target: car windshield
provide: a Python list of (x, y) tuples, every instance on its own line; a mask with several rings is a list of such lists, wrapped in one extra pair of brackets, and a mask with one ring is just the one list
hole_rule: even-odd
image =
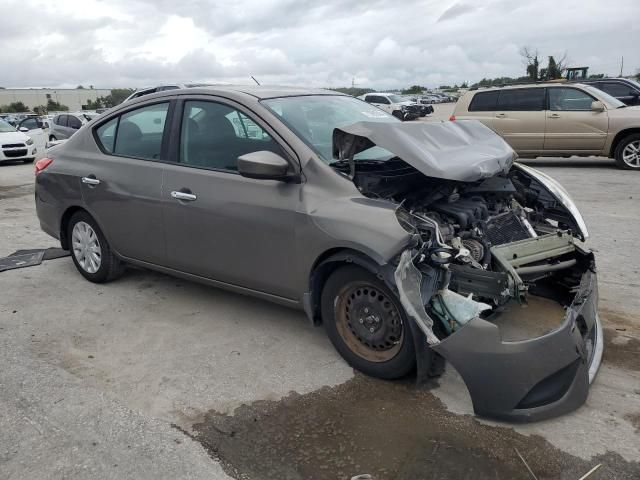
[(600, 98), (615, 108), (621, 108), (626, 106), (625, 104), (614, 97), (605, 92), (590, 85), (586, 85), (585, 88), (590, 93)]
[(15, 128), (8, 123), (1, 119), (0, 120), (0, 133), (4, 133), (15, 132), (16, 130)]
[[(316, 95), (310, 96), (287, 97), (264, 100), (262, 103), (273, 112), (326, 162), (331, 163), (337, 160), (332, 157), (332, 142), (334, 129), (362, 121), (375, 122), (395, 122), (399, 120), (374, 106), (353, 97), (345, 96)], [(384, 148), (372, 147), (356, 155), (354, 159), (386, 160), (394, 156)]]

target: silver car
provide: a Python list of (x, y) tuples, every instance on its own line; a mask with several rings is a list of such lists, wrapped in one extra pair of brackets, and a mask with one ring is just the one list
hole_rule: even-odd
[(302, 309), (313, 324), (322, 324), (336, 349), (353, 367), (378, 378), (398, 378), (415, 371), (419, 381), (440, 373), (444, 358), (453, 364), (468, 386), (475, 410), (480, 415), (519, 421), (538, 420), (570, 411), (583, 403), (600, 363), (602, 349), (594, 255), (581, 244), (589, 236), (583, 219), (564, 189), (548, 176), (514, 162), (514, 151), (498, 136), (479, 122), (406, 123), (361, 100), (324, 90), (229, 86), (172, 90), (130, 100), (79, 130), (67, 143), (54, 147), (36, 165), (36, 205), (41, 227), (70, 251), (77, 270), (92, 283), (117, 279), (128, 263)]
[(69, 138), (73, 135), (84, 125), (97, 116), (95, 113), (68, 113), (60, 114), (54, 116), (50, 124), (49, 137), (49, 141), (64, 140)]

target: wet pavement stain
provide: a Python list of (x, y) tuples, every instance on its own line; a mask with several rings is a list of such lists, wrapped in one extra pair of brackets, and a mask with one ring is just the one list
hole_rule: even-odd
[(417, 386), (407, 382), (384, 382), (357, 374), (353, 380), (333, 388), (326, 387), (306, 395), (293, 394), (279, 401), (262, 401), (239, 407), (232, 417), (210, 411), (201, 423), (194, 424), (190, 435), (204, 446), (212, 456), (220, 461), (229, 475), (242, 480), (272, 479), (285, 480), (339, 480), (366, 473), (371, 474), (376, 480), (467, 479), (530, 479), (530, 475), (515, 451), (516, 447), (539, 479), (578, 479), (600, 462), (604, 467), (589, 479), (640, 479), (640, 463), (629, 463), (616, 454), (611, 453), (586, 461), (560, 451), (539, 436), (524, 436), (507, 427), (482, 425), (472, 416), (452, 414), (425, 386)]
[(603, 362), (607, 364), (612, 364), (625, 369), (633, 371), (640, 372), (640, 339), (632, 337), (616, 330), (607, 328), (604, 332), (604, 339)]
[(636, 413), (634, 414), (629, 414), (625, 415), (625, 419), (627, 419), (635, 428), (637, 433), (640, 434), (640, 413)]

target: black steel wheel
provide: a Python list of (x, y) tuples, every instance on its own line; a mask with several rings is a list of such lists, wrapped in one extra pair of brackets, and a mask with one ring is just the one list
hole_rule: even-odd
[(350, 265), (339, 268), (331, 274), (324, 286), (321, 305), (323, 322), (328, 335), (334, 346), (347, 362), (355, 368), (369, 375), (380, 378), (391, 379), (404, 376), (412, 370), (415, 364), (415, 353), (412, 334), (403, 310), (395, 294), (377, 277), (361, 267)]

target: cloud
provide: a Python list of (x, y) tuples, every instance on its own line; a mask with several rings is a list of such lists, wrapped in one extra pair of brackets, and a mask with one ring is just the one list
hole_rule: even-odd
[(452, 20), (459, 17), (464, 14), (476, 10), (476, 7), (474, 6), (461, 3), (456, 3), (450, 7), (439, 17), (437, 21), (438, 23), (447, 20)]
[(463, 1), (409, 0), (401, 3), (378, 0), (363, 2), (292, 0), (246, 0), (242, 2), (221, 2), (214, 0), (58, 0), (53, 3), (40, 0), (3, 0), (3, 11), (11, 13), (0, 31), (1, 86), (9, 87), (94, 85), (98, 87), (141, 86), (170, 82), (201, 81), (251, 83), (250, 74), (255, 76), (264, 84), (287, 84), (317, 86), (346, 86), (355, 79), (356, 85), (383, 89), (418, 84), (434, 86), (499, 76), (518, 76), (524, 73), (518, 50), (524, 44), (538, 49), (544, 62), (547, 55), (560, 56), (566, 51), (574, 64), (588, 64), (592, 73), (617, 74), (619, 58), (624, 55), (627, 74), (640, 67), (640, 53), (631, 39), (640, 37), (640, 26), (635, 20), (640, 14), (640, 4), (635, 0), (616, 0), (615, 8), (609, 3), (568, 0), (560, 6), (553, 0), (522, 2), (510, 0)]

